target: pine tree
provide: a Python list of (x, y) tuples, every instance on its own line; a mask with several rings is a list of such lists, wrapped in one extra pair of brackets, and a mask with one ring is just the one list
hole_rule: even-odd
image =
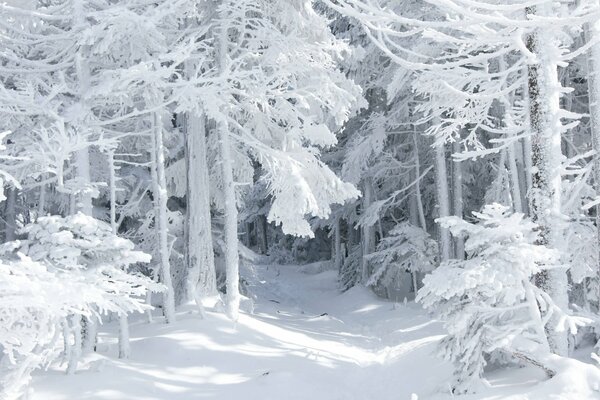
[(529, 360), (537, 365), (543, 365), (543, 359), (551, 352), (545, 329), (551, 332), (566, 330), (566, 322), (571, 330), (576, 330), (577, 319), (570, 319), (548, 293), (532, 283), (533, 278), (547, 268), (555, 268), (560, 262), (560, 252), (539, 243), (540, 233), (537, 225), (519, 213), (511, 213), (508, 207), (497, 204), (486, 205), (480, 213), (473, 213), (477, 223), (470, 223), (456, 217), (449, 217), (438, 220), (455, 235), (467, 235), (465, 244), (466, 260), (453, 260), (443, 263), (433, 272), (424, 278), (424, 285), (416, 298), (426, 308), (444, 320), (449, 334), (441, 343), (440, 350), (444, 357), (455, 364), (455, 381), (452, 389), (459, 393), (475, 391), (482, 376), (487, 357), (496, 352), (503, 352), (523, 360)]

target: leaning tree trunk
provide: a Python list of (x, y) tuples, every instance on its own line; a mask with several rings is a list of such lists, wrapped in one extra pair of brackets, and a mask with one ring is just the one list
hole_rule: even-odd
[(187, 213), (186, 224), (187, 244), (186, 248), (187, 274), (186, 284), (188, 300), (194, 300), (203, 315), (202, 297), (217, 294), (216, 279), (212, 236), (209, 189), (210, 185), (208, 170), (205, 117), (195, 112), (189, 112), (186, 117), (186, 133), (187, 201)]
[(175, 308), (174, 291), (172, 281), (170, 266), (170, 247), (168, 241), (167, 203), (168, 197), (166, 185), (162, 119), (158, 113), (153, 113), (152, 118), (152, 176), (154, 203), (154, 223), (157, 237), (159, 261), (159, 274), (162, 284), (167, 288), (163, 293), (163, 313), (166, 323), (171, 323), (175, 321)]
[[(561, 175), (562, 159), (561, 140), (563, 128), (560, 118), (560, 82), (558, 78), (557, 61), (561, 52), (554, 43), (551, 27), (538, 29), (527, 38), (527, 49), (536, 56), (536, 61), (528, 66), (528, 84), (531, 136), (531, 156), (534, 169), (532, 173), (532, 187), (529, 195), (531, 219), (539, 225), (540, 237), (538, 244), (556, 248), (562, 238), (558, 222), (561, 212)], [(536, 283), (548, 293), (557, 306), (566, 311), (568, 307), (568, 283), (566, 271), (562, 269), (552, 269), (544, 271), (537, 276)], [(552, 318), (547, 327), (548, 341), (552, 351), (560, 355), (568, 355), (567, 332), (557, 330), (558, 318)], [(535, 14), (535, 9), (529, 9), (527, 14)], [(551, 15), (548, 11), (544, 15)]]

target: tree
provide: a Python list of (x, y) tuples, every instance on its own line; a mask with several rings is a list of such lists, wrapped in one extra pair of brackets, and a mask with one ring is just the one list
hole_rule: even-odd
[(141, 312), (151, 307), (143, 302), (147, 290), (162, 291), (164, 286), (156, 284), (146, 277), (127, 271), (132, 264), (150, 262), (150, 255), (134, 250), (133, 242), (113, 235), (110, 225), (81, 213), (67, 217), (50, 216), (40, 218), (35, 222), (24, 227), (21, 233), (25, 235), (26, 239), (3, 244), (0, 251), (3, 258), (0, 264), (0, 285), (3, 295), (0, 304), (0, 344), (3, 350), (2, 364), (6, 375), (2, 382), (2, 392), (17, 398), (29, 380), (32, 371), (53, 360), (58, 356), (55, 351), (58, 338), (64, 334), (65, 354), (69, 356), (67, 372), (75, 373), (81, 352), (81, 318), (96, 319), (102, 314), (114, 312), (122, 316), (132, 312)]
[[(336, 139), (330, 128), (341, 125), (349, 116), (359, 98), (359, 89), (335, 69), (335, 58), (344, 47), (332, 37), (326, 26), (326, 21), (309, 7), (270, 1), (253, 2), (245, 1), (237, 2), (225, 1), (218, 5), (213, 34), (207, 45), (216, 62), (206, 75), (213, 80), (198, 90), (204, 93), (202, 107), (208, 118), (215, 121), (220, 167), (218, 187), (223, 191), (222, 206), (225, 220), (228, 314), (236, 320), (239, 299), (238, 294), (237, 206), (235, 174), (255, 160), (262, 168), (264, 181), (271, 199), (271, 204), (267, 219), (280, 225), (285, 233), (303, 236), (313, 236), (307, 216), (327, 217), (331, 211), (330, 205), (357, 196), (358, 192), (352, 185), (344, 183), (318, 158), (319, 148), (335, 145)], [(302, 24), (313, 26), (315, 31), (310, 33), (301, 29)]]
[[(477, 223), (470, 223), (456, 217), (443, 218), (438, 222), (445, 226), (455, 235), (466, 235), (465, 249), (467, 254), (467, 260), (453, 260), (443, 263), (433, 272), (424, 278), (424, 285), (416, 298), (426, 308), (444, 320), (449, 335), (442, 340), (440, 349), (444, 357), (455, 364), (455, 380), (452, 391), (463, 393), (476, 390), (488, 356), (496, 352), (505, 352), (512, 356), (542, 365), (544, 357), (551, 352), (545, 330), (564, 331), (568, 327), (573, 331), (579, 321), (568, 317), (547, 292), (532, 283), (532, 279), (545, 269), (553, 268), (560, 263), (560, 252), (539, 243), (540, 233), (537, 225), (519, 213), (511, 213), (508, 207), (497, 204), (486, 205), (480, 213), (473, 213)], [(560, 327), (556, 325), (557, 320), (561, 321)]]
[(399, 279), (399, 273), (406, 272), (411, 273), (413, 280), (413, 290), (416, 296), (419, 283), (419, 274), (429, 273), (434, 270), (438, 253), (435, 241), (430, 238), (426, 231), (409, 223), (405, 222), (394, 227), (378, 245), (376, 251), (367, 256), (368, 261), (374, 265), (373, 273), (367, 282), (367, 286), (373, 286), (377, 285), (389, 287)]
[[(429, 118), (439, 118), (431, 130), (435, 132), (439, 143), (455, 140), (461, 129), (465, 128), (469, 132), (460, 141), (471, 150), (458, 157), (480, 157), (510, 147), (518, 140), (517, 134), (531, 132), (532, 185), (528, 194), (531, 215), (542, 231), (540, 241), (556, 248), (562, 235), (560, 223), (562, 183), (561, 165), (564, 160), (561, 147), (563, 134), (577, 125), (578, 115), (561, 108), (560, 98), (566, 91), (558, 78), (558, 67), (588, 49), (592, 43), (567, 51), (570, 40), (567, 31), (597, 18), (597, 10), (584, 4), (573, 5), (570, 10), (548, 0), (532, 6), (527, 2), (517, 2), (508, 6), (500, 2), (474, 2), (461, 0), (440, 4), (432, 14), (424, 19), (398, 13), (377, 3), (352, 0), (333, 2), (325, 0), (330, 7), (358, 19), (373, 42), (393, 61), (406, 68), (420, 71), (421, 81), (415, 86), (429, 101), (422, 104), (421, 111)], [(541, 273), (537, 280), (539, 285), (545, 288), (559, 306), (568, 310), (568, 281), (566, 267)], [(505, 103), (507, 94), (516, 100), (523, 89), (523, 78), (527, 83), (527, 108), (520, 122), (514, 119), (504, 126), (491, 119), (499, 101)], [(407, 45), (415, 36), (430, 41), (440, 49), (436, 56), (410, 49)], [(567, 336), (562, 332), (549, 332), (551, 348), (558, 354), (567, 355)], [(491, 149), (485, 148), (481, 133), (507, 136), (493, 139), (498, 145)], [(561, 120), (572, 120), (566, 124)]]

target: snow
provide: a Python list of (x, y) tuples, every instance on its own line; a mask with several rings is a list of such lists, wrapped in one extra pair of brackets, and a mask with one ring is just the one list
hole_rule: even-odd
[[(236, 324), (207, 304), (206, 319), (201, 319), (192, 304), (180, 307), (175, 324), (162, 324), (157, 310), (155, 323), (147, 324), (141, 317), (131, 324), (131, 359), (118, 360), (117, 321), (102, 326), (98, 352), (85, 358), (76, 376), (67, 376), (58, 364), (34, 376), (32, 400), (120, 400), (259, 399), (362, 400), (366, 399), (393, 400), (414, 399), (448, 400), (453, 398), (446, 386), (452, 375), (452, 366), (435, 356), (436, 345), (444, 335), (442, 324), (431, 319), (415, 303), (394, 303), (380, 299), (363, 287), (355, 287), (344, 293), (337, 291), (337, 274), (320, 266), (314, 268), (287, 266), (257, 266), (241, 270), (255, 301), (253, 315), (242, 309)], [(475, 395), (456, 396), (466, 400), (529, 400), (540, 399), (565, 400), (600, 399), (600, 394), (587, 386), (589, 381), (600, 381), (600, 370), (592, 365), (573, 360), (559, 359), (558, 376), (544, 382), (544, 373), (532, 368), (491, 371), (488, 376), (489, 386)]]

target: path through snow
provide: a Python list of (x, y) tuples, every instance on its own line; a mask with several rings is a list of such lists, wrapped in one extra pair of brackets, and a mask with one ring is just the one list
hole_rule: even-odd
[[(64, 369), (56, 366), (49, 371), (38, 373), (34, 380), (33, 400), (188, 400), (196, 399), (249, 400), (369, 400), (451, 399), (451, 395), (443, 392), (451, 373), (451, 367), (434, 356), (435, 346), (444, 333), (441, 325), (427, 317), (416, 304), (396, 304), (379, 299), (363, 288), (355, 288), (343, 294), (338, 293), (335, 272), (303, 273), (297, 266), (257, 266), (245, 271), (245, 277), (255, 298), (254, 314), (243, 312), (236, 326), (221, 313), (209, 312), (206, 320), (201, 320), (191, 306), (181, 309), (177, 323), (170, 326), (159, 323), (148, 324), (140, 320), (132, 325), (132, 359), (118, 360), (113, 324), (106, 325), (97, 353), (88, 357), (75, 378), (64, 375)], [(539, 371), (523, 369), (497, 373), (491, 382), (494, 386), (483, 394), (462, 397), (462, 399), (536, 399), (535, 392), (544, 385), (534, 385), (541, 377)], [(588, 399), (567, 395), (555, 399)]]

